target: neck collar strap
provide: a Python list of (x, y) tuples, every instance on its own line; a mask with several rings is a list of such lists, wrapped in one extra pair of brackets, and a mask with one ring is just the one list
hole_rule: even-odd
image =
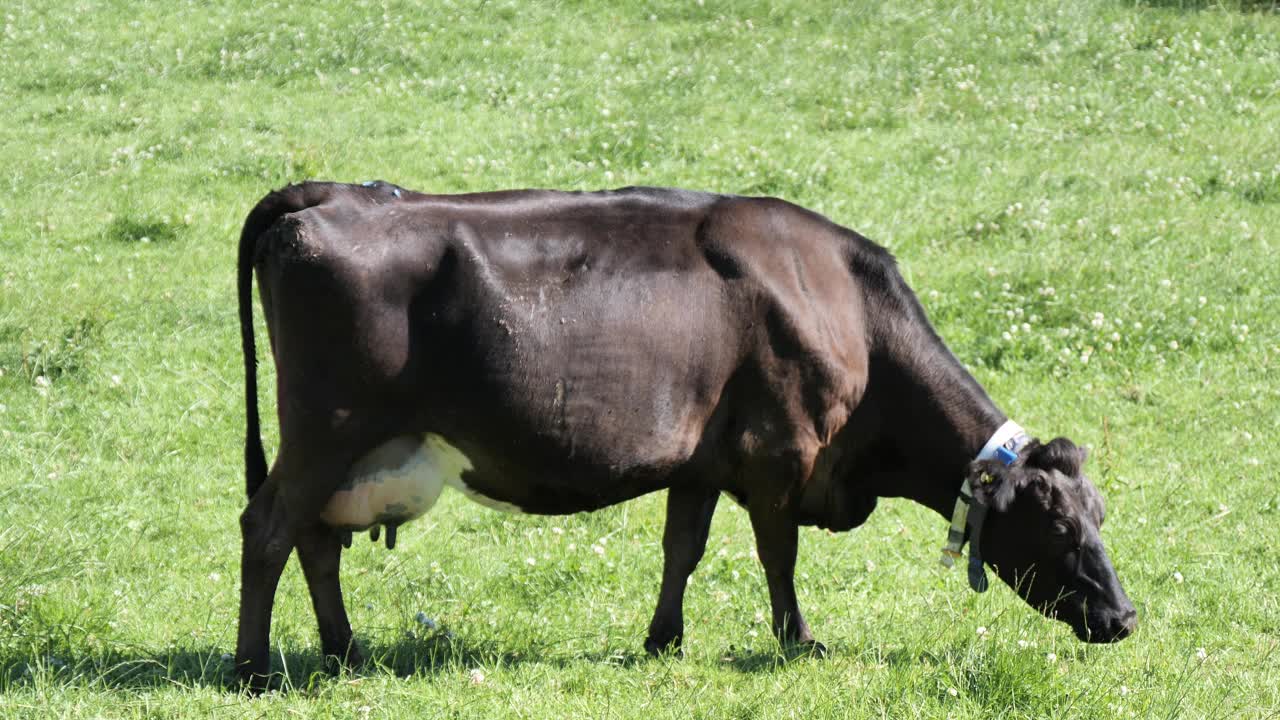
[[(962, 548), (967, 538), (970, 545), (968, 568), (968, 578), (971, 588), (976, 592), (985, 592), (989, 585), (980, 551), (980, 537), (987, 510), (986, 506), (974, 500), (970, 479), (966, 477), (962, 484), (954, 509), (947, 542), (943, 549), (941, 561), (945, 567), (951, 568), (957, 558), (963, 557)], [(1011, 465), (1017, 459), (1020, 448), (1028, 442), (1028, 438), (1021, 426), (1009, 419), (990, 438), (976, 457), (974, 461), (998, 460), (1005, 465)]]

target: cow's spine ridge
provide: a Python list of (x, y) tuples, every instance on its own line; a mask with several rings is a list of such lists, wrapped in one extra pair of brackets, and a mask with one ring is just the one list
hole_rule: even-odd
[(309, 182), (287, 187), (269, 194), (254, 207), (246, 219), (240, 238), (238, 257), (238, 302), (245, 375), (246, 410), (245, 466), (247, 496), (251, 500), (267, 478), (267, 467), (261, 435), (256, 377), (257, 361), (253, 320), (252, 283), (259, 238), (282, 216), (322, 204), (334, 192), (335, 184)]

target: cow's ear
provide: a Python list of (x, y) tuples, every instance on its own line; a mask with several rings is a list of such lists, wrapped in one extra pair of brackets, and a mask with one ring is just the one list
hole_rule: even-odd
[(1020, 465), (1008, 466), (997, 460), (979, 460), (970, 464), (969, 475), (970, 485), (976, 501), (998, 512), (1005, 510), (1013, 500), (1018, 488), (1023, 482), (1023, 471)]
[(1087, 457), (1087, 450), (1078, 446), (1068, 439), (1063, 437), (1057, 437), (1047, 443), (1040, 443), (1034, 440), (1025, 451), (1026, 465), (1048, 471), (1056, 470), (1069, 477), (1074, 477), (1078, 476)]

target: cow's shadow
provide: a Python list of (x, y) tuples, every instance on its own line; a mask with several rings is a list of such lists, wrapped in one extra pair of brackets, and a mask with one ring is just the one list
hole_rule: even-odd
[(720, 661), (733, 670), (744, 673), (765, 673), (774, 671), (788, 664), (799, 662), (822, 662), (833, 653), (845, 654), (846, 650), (840, 646), (827, 646), (819, 652), (808, 646), (782, 647), (770, 641), (766, 641), (759, 647), (739, 647), (732, 645), (720, 653)]
[[(0, 691), (32, 684), (88, 685), (123, 690), (163, 687), (202, 687), (236, 691), (240, 688), (233, 663), (224, 648), (206, 647), (177, 647), (154, 653), (127, 648), (107, 649), (82, 657), (60, 652), (0, 655)], [(549, 646), (532, 645), (518, 649), (488, 641), (472, 642), (440, 633), (425, 637), (407, 635), (396, 642), (360, 645), (369, 660), (357, 668), (344, 668), (339, 672), (347, 679), (384, 675), (403, 677), (466, 673), (473, 669), (509, 668), (527, 664), (562, 666), (584, 662), (630, 667), (649, 660), (645, 654), (624, 650), (565, 652)], [(334, 679), (332, 668), (315, 648), (285, 648), (273, 650), (271, 688), (286, 692), (309, 690)]]

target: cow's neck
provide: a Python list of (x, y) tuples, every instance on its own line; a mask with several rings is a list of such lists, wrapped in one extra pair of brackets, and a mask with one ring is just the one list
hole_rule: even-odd
[(886, 458), (873, 481), (877, 495), (905, 497), (925, 505), (949, 519), (968, 466), (993, 433), (1007, 418), (931, 329), (917, 304), (911, 321), (897, 327), (873, 361), (872, 382), (882, 381), (883, 394), (874, 408), (879, 416), (878, 457)]

